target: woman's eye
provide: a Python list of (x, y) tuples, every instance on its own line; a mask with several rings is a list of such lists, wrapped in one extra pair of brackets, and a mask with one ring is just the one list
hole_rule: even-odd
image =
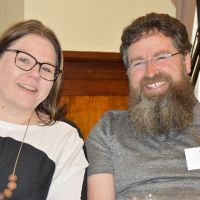
[(18, 61), (25, 64), (29, 64), (30, 63), (29, 59), (28, 59), (24, 57), (20, 57), (19, 56)]
[(42, 66), (41, 70), (42, 68), (42, 71), (49, 73), (52, 73), (53, 72), (53, 68), (48, 66)]

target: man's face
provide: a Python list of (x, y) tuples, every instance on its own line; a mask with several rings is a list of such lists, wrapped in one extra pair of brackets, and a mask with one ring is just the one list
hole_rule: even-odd
[(128, 50), (128, 54), (129, 62), (130, 66), (128, 70), (128, 74), (131, 87), (138, 90), (142, 93), (147, 96), (155, 96), (164, 94), (170, 86), (170, 79), (174, 82), (179, 82), (182, 78), (183, 74), (189, 74), (191, 65), (190, 64), (190, 56), (188, 52), (185, 57), (180, 53), (166, 59), (165, 58), (163, 62), (161, 57), (176, 53), (179, 51), (174, 47), (170, 38), (165, 36), (162, 33), (158, 32), (157, 33), (151, 34), (144, 37), (140, 40), (130, 46)]
[[(128, 70), (128, 74), (130, 83), (129, 108), (130, 119), (133, 123), (134, 128), (138, 133), (142, 133), (146, 135), (160, 135), (169, 133), (172, 130), (180, 130), (187, 126), (192, 121), (192, 113), (195, 100), (193, 93), (193, 89), (187, 74), (190, 73), (190, 56), (188, 52), (186, 55), (179, 53), (173, 45), (171, 39), (165, 36), (161, 33), (157, 33), (143, 38), (129, 47), (128, 52), (130, 67)], [(178, 54), (171, 56), (176, 53)]]

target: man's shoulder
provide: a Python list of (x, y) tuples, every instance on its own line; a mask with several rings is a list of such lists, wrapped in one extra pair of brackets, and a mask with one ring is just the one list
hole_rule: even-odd
[(110, 111), (106, 111), (101, 118), (102, 120), (111, 121), (122, 121), (120, 120), (124, 121), (128, 120), (129, 116), (128, 111), (126, 110), (108, 110)]
[(98, 126), (103, 127), (106, 129), (113, 130), (117, 129), (121, 129), (123, 127), (127, 127), (129, 124), (129, 115), (127, 110), (109, 110), (111, 111), (106, 111), (100, 119), (98, 125)]
[(112, 140), (111, 137), (116, 136), (121, 134), (122, 132), (124, 135), (127, 130), (130, 130), (129, 115), (127, 110), (110, 110), (105, 112), (96, 124), (92, 129), (90, 133), (90, 137), (98, 137), (98, 136), (102, 137), (103, 135), (107, 137), (105, 138), (111, 138), (108, 141)]
[(110, 111), (106, 111), (103, 115), (103, 117), (108, 117), (117, 118), (126, 117), (124, 116), (128, 117), (128, 111), (126, 110), (108, 110)]

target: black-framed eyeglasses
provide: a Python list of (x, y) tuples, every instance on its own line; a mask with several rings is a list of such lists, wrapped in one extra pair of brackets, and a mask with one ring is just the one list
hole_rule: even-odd
[(128, 68), (143, 68), (147, 66), (149, 64), (147, 63), (152, 63), (156, 65), (161, 65), (166, 64), (169, 59), (174, 56), (180, 54), (184, 52), (182, 51), (178, 51), (180, 52), (173, 53), (173, 54), (169, 52), (161, 52), (156, 55), (151, 59), (147, 60), (141, 59), (140, 58), (135, 60), (131, 62)]
[(55, 66), (51, 64), (47, 63), (41, 63), (37, 61), (37, 59), (28, 53), (24, 52), (20, 50), (14, 49), (6, 49), (5, 51), (13, 52), (16, 53), (15, 60), (15, 65), (19, 68), (25, 71), (29, 71), (34, 68), (37, 64), (39, 65), (39, 69), (40, 77), (48, 81), (54, 81), (56, 80), (58, 76), (62, 71)]

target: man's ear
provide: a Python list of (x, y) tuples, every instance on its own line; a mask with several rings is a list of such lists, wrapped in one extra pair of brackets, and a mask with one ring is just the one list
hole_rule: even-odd
[(190, 74), (191, 70), (191, 57), (189, 52), (187, 52), (187, 54), (185, 55), (185, 59), (184, 63), (185, 61), (186, 73), (189, 74)]
[(130, 70), (130, 68), (126, 70), (128, 71), (126, 73), (128, 77), (129, 83), (129, 85), (132, 85), (132, 78)]

